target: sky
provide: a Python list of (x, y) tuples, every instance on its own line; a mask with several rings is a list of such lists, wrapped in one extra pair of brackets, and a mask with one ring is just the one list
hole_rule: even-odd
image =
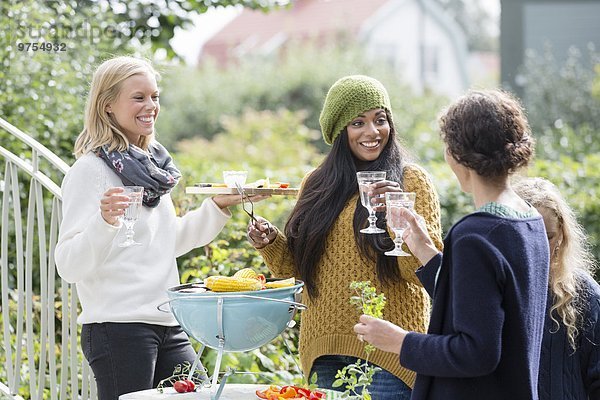
[[(201, 47), (205, 42), (242, 11), (242, 7), (220, 7), (209, 9), (205, 14), (197, 15), (193, 18), (194, 24), (192, 28), (186, 29), (176, 28), (174, 37), (170, 42), (176, 52), (183, 58), (188, 65), (196, 65)], [(500, 0), (483, 0), (483, 3), (488, 9), (491, 15), (497, 16), (500, 12)], [(467, 0), (467, 2), (480, 2), (481, 0)]]
[(194, 27), (186, 30), (180, 28), (176, 28), (174, 37), (170, 42), (176, 52), (185, 60), (188, 65), (196, 65), (200, 49), (204, 42), (217, 32), (226, 24), (241, 12), (241, 7), (223, 7), (219, 8), (211, 8), (205, 13), (193, 17)]

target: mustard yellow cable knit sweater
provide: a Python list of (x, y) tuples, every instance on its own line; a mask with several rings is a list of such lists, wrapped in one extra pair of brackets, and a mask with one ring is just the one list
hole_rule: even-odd
[[(425, 332), (429, 322), (430, 300), (414, 272), (419, 266), (419, 261), (413, 257), (397, 257), (402, 280), (394, 285), (382, 285), (376, 275), (375, 262), (367, 262), (360, 256), (353, 234), (352, 224), (358, 192), (349, 201), (331, 228), (322, 258), (319, 263), (316, 281), (320, 291), (318, 298), (312, 298), (304, 291), (303, 301), (309, 308), (301, 313), (299, 354), (305, 375), (310, 372), (314, 360), (323, 355), (346, 355), (365, 359), (364, 343), (359, 342), (353, 332), (353, 326), (358, 322), (359, 312), (349, 301), (351, 294), (349, 284), (353, 281), (370, 281), (379, 293), (384, 293), (388, 301), (384, 310), (384, 318), (410, 331)], [(429, 233), (438, 248), (442, 248), (439, 200), (430, 178), (421, 167), (411, 164), (405, 167), (403, 174), (403, 190), (416, 192), (415, 211), (426, 220)], [(280, 233), (274, 241), (260, 250), (266, 264), (273, 274), (278, 277), (297, 276), (287, 245), (285, 236)], [(369, 356), (369, 361), (396, 375), (412, 388), (414, 384), (415, 373), (400, 366), (398, 355), (377, 350)]]

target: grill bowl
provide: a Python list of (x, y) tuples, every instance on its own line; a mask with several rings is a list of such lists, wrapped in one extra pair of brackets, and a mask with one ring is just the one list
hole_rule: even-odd
[(296, 309), (303, 305), (296, 303), (296, 297), (302, 290), (304, 283), (296, 279), (296, 285), (288, 287), (245, 292), (214, 292), (207, 290), (203, 284), (188, 284), (176, 286), (168, 289), (167, 293), (171, 310), (174, 316), (186, 333), (204, 345), (218, 350), (220, 345), (219, 334), (219, 322), (218, 301), (222, 299), (223, 350), (229, 352), (237, 352), (250, 351), (270, 342), (283, 332), (294, 316)]

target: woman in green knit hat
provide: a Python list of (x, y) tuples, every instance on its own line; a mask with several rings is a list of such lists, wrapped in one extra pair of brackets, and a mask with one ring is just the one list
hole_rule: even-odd
[[(260, 217), (260, 225), (249, 224), (248, 239), (260, 252), (272, 273), (279, 277), (297, 277), (305, 282), (304, 301), (309, 308), (302, 313), (299, 351), (304, 373), (310, 376), (316, 372), (320, 388), (331, 388), (338, 370), (365, 357), (364, 346), (353, 333), (353, 316), (360, 314), (348, 301), (352, 294), (349, 288), (351, 281), (370, 281), (379, 293), (384, 293), (387, 299), (384, 316), (395, 323), (424, 333), (429, 320), (429, 298), (414, 273), (420, 262), (414, 257), (390, 257), (383, 254), (394, 247), (390, 234), (365, 234), (358, 232), (367, 225), (368, 212), (360, 203), (356, 173), (360, 171), (387, 171), (387, 179), (372, 186), (374, 194), (383, 196), (385, 192), (399, 191), (416, 192), (415, 211), (425, 219), (428, 230), (438, 247), (442, 247), (439, 201), (431, 180), (423, 169), (409, 162), (396, 137), (388, 93), (380, 82), (370, 77), (355, 75), (341, 78), (329, 90), (319, 119), (324, 139), (332, 148), (322, 163), (304, 178), (297, 203), (282, 232)], [(397, 356), (377, 350), (369, 355), (369, 361), (381, 368), (368, 389), (373, 399), (409, 399), (415, 376), (413, 372), (399, 366)], [(381, 229), (386, 227), (382, 213), (377, 223)]]

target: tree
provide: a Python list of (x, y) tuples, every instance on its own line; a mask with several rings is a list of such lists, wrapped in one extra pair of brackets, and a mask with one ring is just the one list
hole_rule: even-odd
[[(74, 139), (81, 130), (87, 89), (95, 66), (102, 60), (116, 53), (121, 54), (125, 53), (143, 56), (149, 55), (149, 46), (139, 42), (134, 43), (116, 35), (106, 34), (118, 23), (113, 15), (105, 10), (104, 4), (93, 2), (39, 2), (32, 0), (0, 3), (0, 10), (8, 29), (0, 30), (0, 115), (51, 149), (64, 160), (70, 162)], [(17, 154), (23, 152), (7, 139), (7, 133), (0, 131), (0, 138)], [(88, 21), (97, 21), (93, 26)]]
[[(0, 116), (25, 131), (58, 154), (62, 158), (70, 162), (74, 139), (81, 130), (88, 85), (96, 65), (114, 55), (128, 54), (153, 58), (157, 51), (164, 49), (168, 59), (176, 56), (167, 42), (172, 38), (175, 26), (183, 26), (190, 21), (192, 13), (205, 11), (210, 7), (240, 5), (265, 11), (281, 4), (281, 0), (165, 0), (161, 2), (100, 0), (0, 1), (0, 16), (4, 29), (0, 30)], [(16, 145), (9, 140), (6, 132), (0, 132), (0, 141), (10, 147)], [(10, 149), (19, 154), (23, 149)]]
[[(152, 2), (141, 0), (126, 1), (120, 0), (106, 0), (113, 14), (125, 33), (130, 36), (141, 37), (146, 37), (150, 39), (153, 51), (160, 49), (165, 50), (169, 59), (178, 57), (168, 42), (173, 38), (175, 27), (181, 27), (185, 28), (191, 26), (191, 16), (195, 13), (203, 13), (212, 7), (242, 6), (248, 8), (261, 10), (265, 12), (273, 8), (286, 5), (289, 1), (283, 0), (165, 0), (158, 2)], [(92, 4), (92, 0), (87, 0), (81, 3)]]

